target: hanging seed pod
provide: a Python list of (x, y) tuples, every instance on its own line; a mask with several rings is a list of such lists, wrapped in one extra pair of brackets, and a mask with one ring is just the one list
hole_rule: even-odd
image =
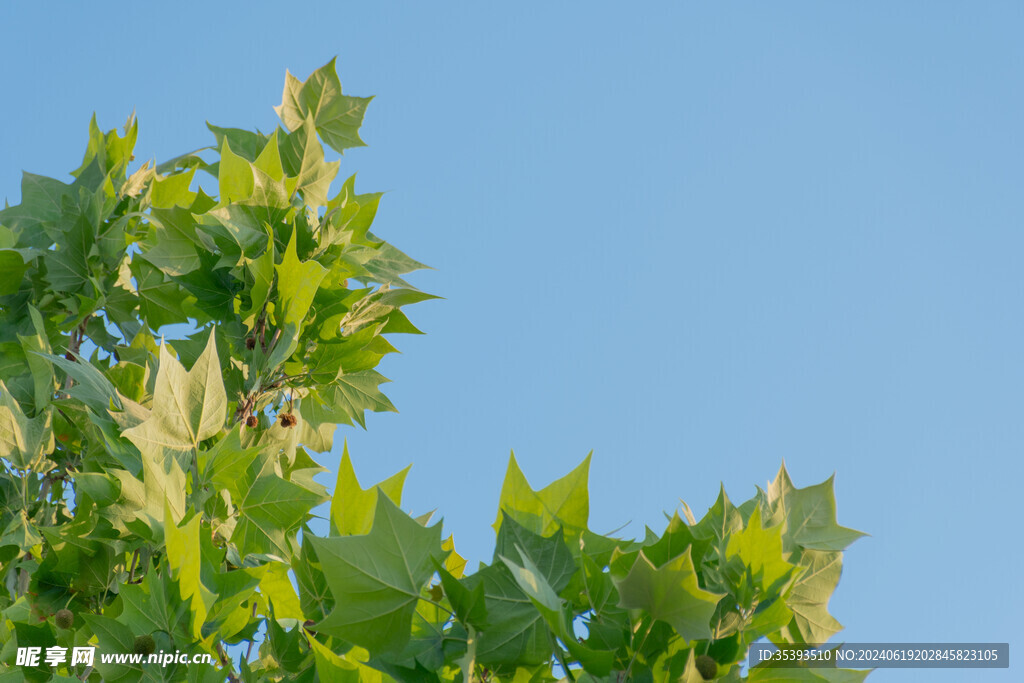
[(71, 629), (74, 623), (74, 613), (70, 610), (65, 608), (56, 612), (55, 617), (55, 624), (61, 629)]

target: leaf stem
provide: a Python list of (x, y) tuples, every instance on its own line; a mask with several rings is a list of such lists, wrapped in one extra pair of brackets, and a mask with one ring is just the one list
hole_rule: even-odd
[(562, 650), (550, 629), (547, 629), (548, 638), (557, 660), (563, 670), (566, 677), (571, 681), (576, 681), (575, 677), (569, 667)]
[(654, 620), (651, 618), (644, 636), (640, 643), (636, 648), (625, 670), (623, 679), (628, 681), (632, 666), (636, 660), (637, 656), (644, 645), (653, 628)]

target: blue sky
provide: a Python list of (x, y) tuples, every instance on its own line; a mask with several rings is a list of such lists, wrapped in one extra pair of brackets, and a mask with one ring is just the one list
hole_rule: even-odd
[[(286, 67), (301, 78), (336, 55), (346, 93), (375, 96), (362, 133), (369, 146), (346, 154), (341, 175), (358, 171), (361, 191), (387, 190), (375, 232), (436, 269), (415, 277), (416, 285), (446, 298), (409, 309), (426, 336), (395, 340), (402, 352), (383, 367), (399, 415), (371, 415), (367, 431), (346, 430), (357, 471), (366, 484), (414, 462), (404, 503), (418, 512), (437, 508), (462, 553), (481, 560), (490, 553), (496, 501), (511, 447), (535, 486), (560, 476), (592, 450), (592, 527), (640, 533), (684, 498), (698, 513), (712, 503), (720, 480), (735, 500), (747, 499), (786, 462), (797, 485), (817, 484), (835, 471), (840, 522), (872, 534), (851, 547), (832, 609), (852, 641), (1020, 641), (1022, 538), (1016, 518), (1024, 449), (1024, 94), (1024, 6), (1014, 2), (650, 4), (642, 10), (606, 3), (536, 5), (317, 3), (21, 3), (0, 9), (0, 194), (16, 203), (21, 169), (62, 178), (79, 164), (93, 110), (104, 129), (120, 125), (135, 108), (141, 124), (137, 156), (162, 160), (210, 142), (204, 123), (272, 130)], [(963, 681), (962, 672), (880, 671), (870, 681)], [(991, 671), (972, 680), (1011, 681), (1011, 671)]]

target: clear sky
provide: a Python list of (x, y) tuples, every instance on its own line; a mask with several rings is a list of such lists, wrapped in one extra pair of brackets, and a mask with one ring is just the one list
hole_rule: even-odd
[[(848, 641), (1010, 641), (1013, 659), (1022, 640), (1024, 539), (1018, 518), (1024, 445), (1024, 4), (928, 2), (643, 3), (553, 3), (504, 6), (497, 3), (4, 3), (0, 18), (0, 196), (18, 202), (21, 169), (62, 178), (81, 161), (92, 111), (105, 129), (121, 125), (134, 108), (141, 122), (137, 157), (162, 160), (213, 141), (203, 124), (273, 129), (286, 67), (301, 78), (336, 55), (346, 93), (375, 96), (362, 133), (369, 145), (344, 156), (341, 176), (358, 170), (361, 191), (387, 190), (375, 232), (436, 269), (414, 277), (416, 285), (446, 298), (408, 309), (427, 336), (394, 340), (404, 353), (385, 362), (391, 397), (402, 413), (370, 416), (367, 431), (346, 430), (358, 474), (367, 484), (413, 462), (404, 503), (418, 512), (437, 508), (462, 553), (478, 560), (490, 555), (496, 503), (510, 448), (537, 487), (566, 472), (592, 449), (592, 527), (640, 534), (683, 498), (699, 513), (712, 503), (721, 480), (734, 500), (746, 500), (786, 462), (798, 486), (836, 475), (840, 523), (872, 534), (851, 547), (832, 607)], [(869, 681), (1010, 681), (1020, 672), (888, 671)]]

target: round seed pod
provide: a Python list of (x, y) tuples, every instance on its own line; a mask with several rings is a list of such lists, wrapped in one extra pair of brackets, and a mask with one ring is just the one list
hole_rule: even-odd
[(153, 654), (156, 648), (155, 641), (151, 635), (145, 634), (147, 635), (140, 635), (135, 637), (133, 645), (133, 653), (146, 656)]
[(55, 617), (56, 625), (61, 629), (71, 629), (74, 623), (74, 615), (72, 611), (65, 608), (56, 612)]
[(696, 668), (698, 672), (705, 681), (711, 680), (717, 677), (718, 669), (717, 661), (705, 654), (697, 657), (695, 661)]

